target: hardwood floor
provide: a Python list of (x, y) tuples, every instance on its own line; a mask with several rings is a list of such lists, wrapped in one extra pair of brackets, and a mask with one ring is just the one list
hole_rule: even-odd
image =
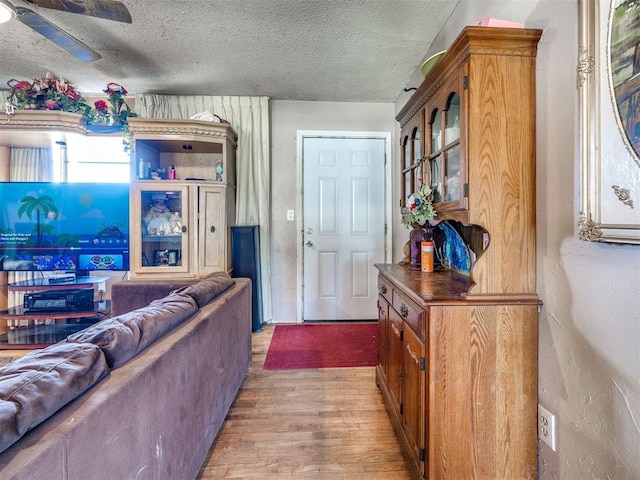
[(268, 324), (262, 333), (252, 334), (253, 362), (248, 375), (198, 476), (198, 480), (240, 479), (387, 480), (407, 480), (411, 478), (401, 452), (399, 444), (375, 382), (374, 367), (266, 371), (262, 368), (274, 327)]

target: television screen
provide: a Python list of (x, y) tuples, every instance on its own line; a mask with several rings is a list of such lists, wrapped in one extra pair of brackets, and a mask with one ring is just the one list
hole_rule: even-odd
[(125, 271), (129, 269), (129, 185), (123, 184), (17, 182), (0, 182), (0, 271), (66, 271), (83, 272), (95, 270)]

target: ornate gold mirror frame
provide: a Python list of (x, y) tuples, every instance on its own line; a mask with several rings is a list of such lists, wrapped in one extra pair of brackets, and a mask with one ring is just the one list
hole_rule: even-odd
[[(611, 25), (614, 9), (626, 0), (579, 0), (579, 18), (580, 38), (577, 76), (580, 98), (581, 209), (579, 221), (579, 239), (587, 241), (634, 244), (640, 244), (640, 157), (633, 147), (622, 126), (611, 74)], [(640, 91), (634, 93), (640, 102)], [(636, 35), (640, 41), (640, 33)]]

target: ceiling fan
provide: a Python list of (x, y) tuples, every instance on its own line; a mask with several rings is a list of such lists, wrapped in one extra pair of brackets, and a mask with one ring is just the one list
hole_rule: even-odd
[[(11, 4), (8, 0), (0, 0), (0, 7), (8, 9), (10, 16), (15, 18), (53, 42), (81, 61), (88, 62), (99, 60), (102, 56), (74, 37), (32, 10)], [(132, 23), (130, 14), (126, 6), (121, 2), (114, 0), (23, 0), (27, 3), (37, 7), (96, 17), (126, 23)]]

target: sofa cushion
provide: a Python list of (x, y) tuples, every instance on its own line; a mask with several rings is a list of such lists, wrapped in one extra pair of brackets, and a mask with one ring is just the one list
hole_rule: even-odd
[(90, 344), (73, 344), (61, 342), (40, 350), (35, 350), (0, 369), (0, 451), (4, 451), (30, 430), (108, 375), (109, 370), (103, 354), (97, 345)]
[(100, 347), (104, 354), (110, 369), (118, 368), (196, 312), (198, 308), (193, 297), (177, 292), (153, 301), (147, 306), (97, 323), (81, 331), (67, 337), (66, 342), (83, 343), (91, 343)]
[(165, 297), (153, 301), (147, 306), (113, 318), (132, 330), (134, 336), (139, 339), (135, 354), (143, 350), (195, 313), (198, 309), (196, 301), (188, 295), (178, 292), (173, 292)]
[(97, 345), (103, 352), (107, 363), (110, 369), (119, 367), (135, 356), (140, 342), (140, 334), (138, 330), (132, 330), (129, 326), (125, 325), (116, 318), (112, 318), (98, 322), (91, 326), (67, 337), (65, 342), (80, 343), (91, 343)]
[(215, 272), (205, 277), (195, 284), (181, 288), (177, 292), (188, 294), (196, 301), (199, 308), (201, 308), (223, 292), (232, 286), (235, 282), (227, 272)]

